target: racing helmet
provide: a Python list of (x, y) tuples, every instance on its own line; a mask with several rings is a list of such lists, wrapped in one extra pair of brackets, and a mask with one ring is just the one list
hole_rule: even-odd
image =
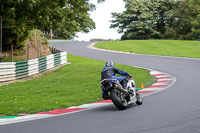
[(113, 61), (109, 61), (111, 60), (107, 61), (106, 60), (105, 66), (108, 67), (114, 66), (114, 65)]

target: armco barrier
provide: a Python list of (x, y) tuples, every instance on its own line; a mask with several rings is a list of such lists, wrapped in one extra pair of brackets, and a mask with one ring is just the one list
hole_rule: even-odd
[(26, 61), (15, 62), (11, 62), (5, 63), (7, 62), (1, 63), (0, 64), (0, 82), (1, 82), (18, 79), (24, 78), (38, 73), (43, 72), (49, 69), (59, 65), (67, 63), (67, 52), (62, 52), (58, 53), (50, 55), (43, 57), (30, 60)]

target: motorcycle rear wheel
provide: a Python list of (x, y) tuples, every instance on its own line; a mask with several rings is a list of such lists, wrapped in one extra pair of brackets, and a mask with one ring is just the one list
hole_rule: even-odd
[(128, 104), (127, 100), (123, 97), (123, 93), (117, 90), (113, 89), (112, 91), (111, 89), (110, 96), (112, 101), (117, 108), (121, 110), (125, 110), (127, 108)]

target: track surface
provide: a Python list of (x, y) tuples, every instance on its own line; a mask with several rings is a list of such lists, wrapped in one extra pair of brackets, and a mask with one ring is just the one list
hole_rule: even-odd
[(200, 89), (199, 85), (200, 79), (200, 60), (196, 59), (175, 58), (154, 56), (140, 55), (123, 54), (92, 50), (87, 48), (88, 42), (65, 42), (60, 41), (58, 42), (51, 42), (51, 45), (61, 50), (66, 51), (70, 54), (101, 60), (112, 60), (118, 63), (147, 68), (168, 73), (176, 77), (176, 83), (168, 89), (144, 98), (144, 104), (141, 106), (134, 106), (123, 111), (119, 111), (113, 106), (107, 106), (65, 115), (43, 119), (0, 126), (0, 133), (200, 133)]

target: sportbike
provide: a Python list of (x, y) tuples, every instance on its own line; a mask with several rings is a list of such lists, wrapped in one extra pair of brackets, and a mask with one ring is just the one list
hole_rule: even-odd
[(105, 92), (106, 90), (110, 96), (110, 98), (115, 106), (119, 109), (122, 110), (126, 109), (128, 105), (134, 104), (141, 105), (143, 103), (143, 99), (141, 95), (136, 90), (135, 82), (131, 75), (130, 77), (124, 77), (128, 80), (126, 89), (124, 89), (118, 80), (114, 79), (105, 79), (101, 81), (102, 88)]

